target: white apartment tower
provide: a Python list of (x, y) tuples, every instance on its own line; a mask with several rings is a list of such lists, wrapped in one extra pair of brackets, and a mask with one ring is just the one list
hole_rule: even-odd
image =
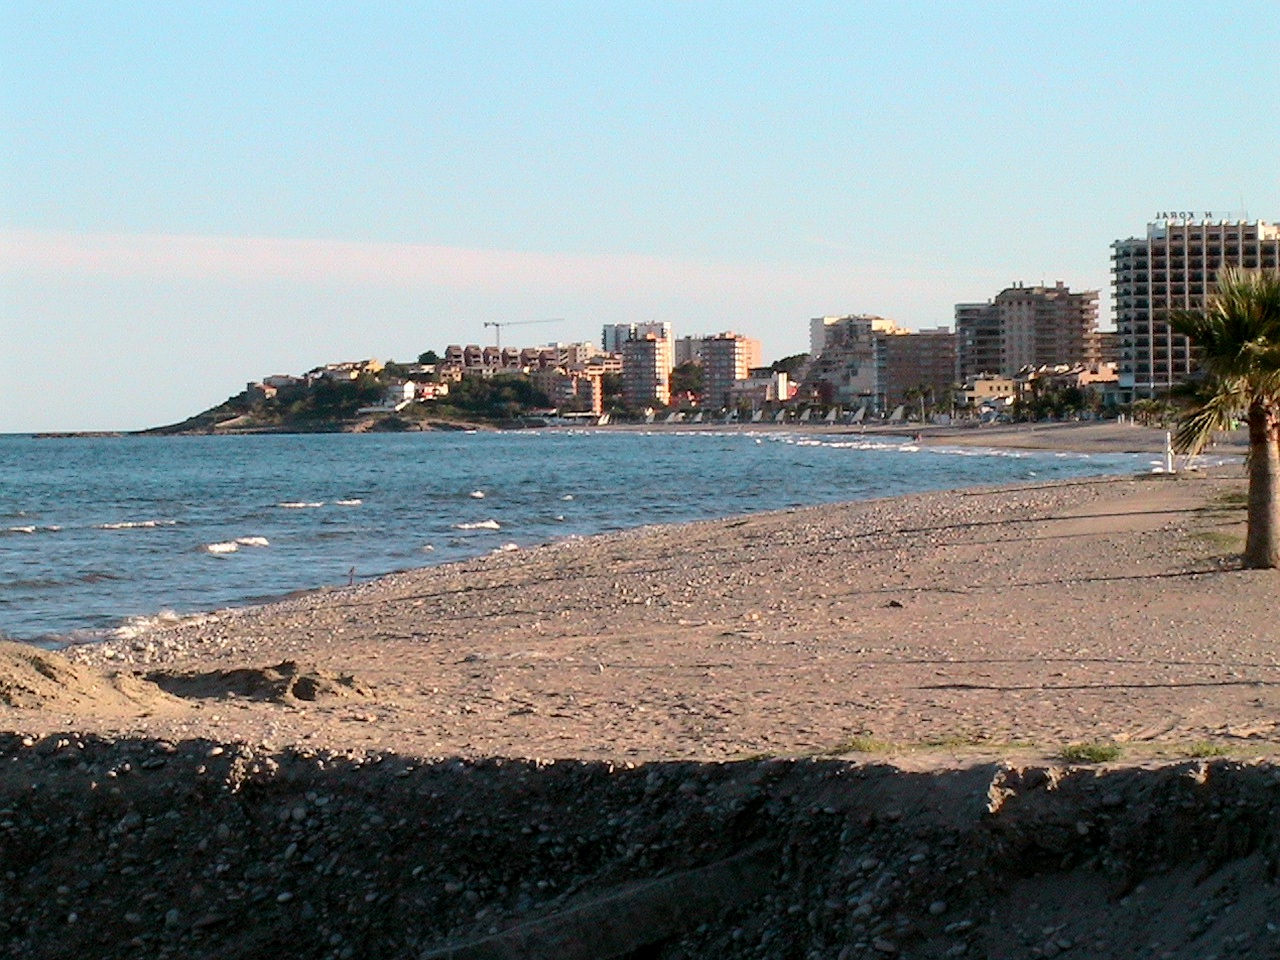
[(1194, 354), (1186, 338), (1174, 333), (1166, 321), (1174, 310), (1201, 308), (1220, 268), (1230, 263), (1245, 268), (1280, 269), (1280, 226), (1268, 222), (1216, 218), (1208, 212), (1197, 220), (1193, 212), (1162, 213), (1148, 225), (1145, 237), (1114, 241), (1111, 248), (1116, 322), (1120, 343), (1120, 388), (1129, 399), (1159, 394), (1188, 379), (1196, 367)]

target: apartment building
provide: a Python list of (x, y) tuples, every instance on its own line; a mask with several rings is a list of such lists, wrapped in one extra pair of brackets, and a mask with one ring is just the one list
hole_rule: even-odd
[(1024, 367), (1063, 364), (1095, 365), (1100, 362), (1100, 343), (1097, 329), (1098, 291), (1073, 292), (1059, 280), (1054, 286), (1013, 284), (985, 303), (962, 303), (955, 306), (955, 316), (960, 379), (968, 379), (985, 373), (1012, 376)]
[(841, 317), (820, 317), (811, 321), (811, 359), (801, 393), (816, 402), (855, 405), (870, 404), (875, 408), (882, 404), (883, 387), (881, 381), (877, 341), (880, 336), (904, 333), (893, 321), (874, 315), (848, 315)]
[(716, 409), (730, 405), (731, 392), (735, 382), (748, 379), (750, 369), (761, 366), (761, 342), (732, 332), (725, 332), (714, 336), (703, 338), (701, 352), (701, 363), (703, 371), (703, 404)]
[(602, 334), (602, 345), (606, 353), (623, 354), (623, 344), (630, 340), (642, 340), (652, 337), (661, 343), (668, 373), (675, 364), (675, 339), (672, 325), (668, 322), (612, 324), (604, 326)]
[(1119, 388), (1126, 400), (1159, 394), (1187, 380), (1195, 370), (1195, 355), (1186, 338), (1174, 333), (1167, 323), (1171, 312), (1181, 309), (1199, 309), (1213, 285), (1218, 271), (1227, 263), (1247, 268), (1280, 268), (1280, 226), (1268, 222), (1217, 218), (1210, 212), (1197, 219), (1194, 211), (1165, 212), (1147, 225), (1146, 236), (1114, 241), (1112, 245), (1112, 266), (1116, 324), (1120, 342)]
[(666, 342), (651, 334), (641, 337), (634, 337), (622, 343), (622, 391), (624, 403), (630, 407), (637, 408), (666, 406), (670, 400), (669, 380), (671, 367)]
[(603, 410), (603, 393), (600, 374), (581, 370), (547, 369), (531, 373), (530, 379), (537, 388), (547, 395), (553, 406), (562, 411), (579, 412), (589, 412), (599, 416)]
[(907, 402), (909, 392), (924, 390), (935, 404), (947, 403), (957, 379), (957, 335), (945, 326), (913, 332), (903, 331), (879, 334), (875, 338), (878, 391), (886, 408)]

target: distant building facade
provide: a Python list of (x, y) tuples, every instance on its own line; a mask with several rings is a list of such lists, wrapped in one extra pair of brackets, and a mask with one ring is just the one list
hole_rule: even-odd
[(731, 391), (736, 381), (748, 379), (750, 370), (761, 363), (761, 343), (757, 340), (731, 332), (723, 333), (702, 339), (701, 362), (703, 373), (703, 405), (715, 408), (727, 407), (731, 401)]
[(1096, 364), (1100, 362), (1100, 346), (1097, 329), (1098, 291), (1073, 292), (1060, 281), (1053, 286), (1016, 284), (1002, 291), (985, 304), (956, 304), (955, 315), (960, 379), (967, 379), (984, 373), (1012, 376), (1025, 367), (1064, 364)]
[(773, 370), (767, 366), (750, 369), (746, 378), (736, 380), (730, 389), (728, 406), (735, 408), (749, 406), (754, 410), (761, 410), (767, 406), (786, 402), (791, 397), (791, 384), (787, 373)]
[(811, 321), (811, 358), (799, 395), (813, 402), (854, 406), (869, 405), (877, 409), (883, 404), (883, 391), (877, 340), (882, 335), (892, 336), (903, 332), (892, 320), (872, 315), (849, 315), (841, 317), (820, 317)]
[(680, 366), (687, 363), (701, 363), (703, 342), (705, 338), (700, 336), (684, 336), (674, 340), (674, 349), (673, 360), (674, 366)]
[(622, 392), (624, 403), (632, 408), (659, 407), (666, 406), (670, 400), (670, 391), (669, 387), (671, 366), (666, 342), (650, 334), (642, 337), (634, 337), (622, 343)]
[(879, 334), (875, 337), (878, 385), (884, 407), (891, 407), (907, 402), (909, 392), (924, 390), (935, 404), (947, 404), (957, 380), (957, 337), (948, 327), (939, 327), (913, 332), (902, 331), (892, 334)]
[(619, 355), (623, 353), (623, 344), (630, 340), (653, 338), (661, 342), (668, 373), (675, 364), (675, 339), (672, 326), (669, 322), (649, 322), (643, 323), (611, 324), (604, 327), (602, 333), (602, 345), (605, 352)]
[(1172, 310), (1201, 308), (1222, 266), (1232, 264), (1247, 268), (1280, 269), (1280, 226), (1264, 221), (1216, 219), (1209, 213), (1197, 220), (1192, 212), (1167, 213), (1147, 226), (1146, 236), (1114, 241), (1112, 253), (1115, 317), (1120, 344), (1119, 386), (1126, 399), (1153, 396), (1188, 380), (1195, 369), (1195, 357), (1187, 339), (1173, 332), (1167, 322)]

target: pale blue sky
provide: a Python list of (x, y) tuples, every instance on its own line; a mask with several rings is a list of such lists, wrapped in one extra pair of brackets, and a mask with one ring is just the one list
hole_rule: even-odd
[(503, 342), (598, 339), (602, 323), (667, 319), (681, 335), (733, 329), (762, 339), (769, 359), (807, 349), (807, 318), (828, 313), (875, 312), (913, 328), (951, 324), (954, 302), (986, 299), (1015, 280), (1101, 289), (1107, 314), (1110, 241), (1139, 233), (1158, 209), (1242, 210), (1254, 218), (1280, 220), (1280, 4), (1260, 3), (454, 3), (8, 2), (0, 6), (0, 367), (7, 383), (0, 431), (137, 428), (178, 419), (223, 399), (254, 377), (367, 356), (402, 359), (455, 342), (490, 342), (484, 320), (565, 319), (508, 333)]

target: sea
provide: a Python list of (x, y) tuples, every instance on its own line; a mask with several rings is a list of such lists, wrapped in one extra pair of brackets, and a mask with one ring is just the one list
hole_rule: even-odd
[(298, 591), (365, 581), (389, 573), (609, 531), (940, 489), (1150, 471), (1158, 465), (1152, 455), (1042, 452), (918, 445), (909, 437), (739, 428), (701, 431), (667, 428), (648, 430), (557, 429), (492, 432), (154, 437), (62, 437), (0, 436), (0, 636), (54, 647), (125, 634), (151, 622), (287, 596)]

